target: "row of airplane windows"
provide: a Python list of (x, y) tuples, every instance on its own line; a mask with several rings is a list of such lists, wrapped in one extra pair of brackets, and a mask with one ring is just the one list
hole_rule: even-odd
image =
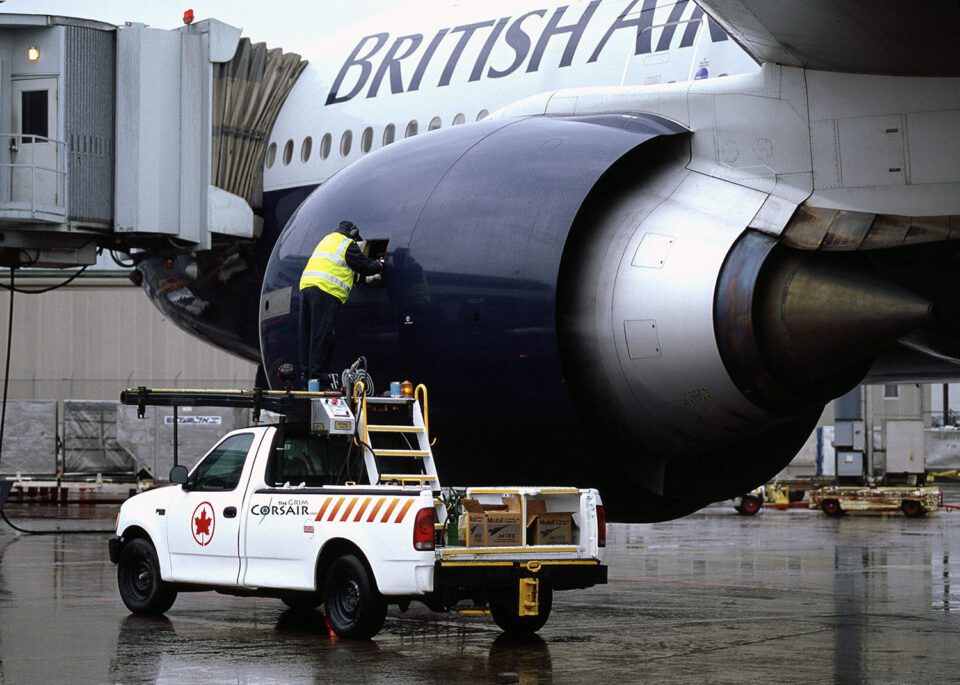
[[(364, 154), (370, 152), (373, 146), (374, 128), (368, 126), (361, 132), (359, 149)], [(326, 160), (330, 156), (333, 141), (332, 134), (326, 132), (320, 140), (318, 153), (321, 160)], [(341, 136), (339, 152), (341, 157), (346, 157), (350, 154), (353, 144), (353, 132), (348, 129)], [(303, 139), (300, 148), (300, 160), (305, 163), (309, 161), (313, 151), (313, 140), (310, 135)], [(295, 142), (289, 138), (284, 145), (281, 161), (285, 167), (292, 162)], [(382, 137), (382, 146), (388, 145), (396, 141), (396, 126), (391, 123), (384, 127)], [(277, 160), (277, 142), (271, 142), (268, 148), (266, 158), (266, 168), (272, 168)], [(417, 120), (412, 120), (405, 126), (404, 137), (408, 138), (417, 135), (419, 131), (419, 124)], [(442, 122), (438, 115), (430, 120), (427, 130), (432, 131), (441, 128)], [(467, 122), (464, 113), (457, 113), (452, 120), (451, 125), (455, 126)], [(477, 114), (476, 121), (480, 121), (490, 114), (484, 109)]]

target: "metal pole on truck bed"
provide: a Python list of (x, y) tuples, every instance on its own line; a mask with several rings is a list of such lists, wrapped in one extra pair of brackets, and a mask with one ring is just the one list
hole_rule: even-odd
[(173, 465), (178, 466), (178, 408), (175, 404), (173, 407)]

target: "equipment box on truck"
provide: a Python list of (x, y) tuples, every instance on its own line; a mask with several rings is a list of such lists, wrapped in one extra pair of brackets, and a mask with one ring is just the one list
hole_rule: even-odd
[(189, 471), (181, 465), (171, 469), (171, 485), (137, 495), (123, 504), (110, 546), (111, 560), (118, 565), (118, 585), (123, 602), (133, 613), (158, 614), (168, 611), (181, 591), (212, 590), (228, 594), (277, 597), (291, 607), (314, 608), (322, 604), (331, 629), (343, 637), (370, 638), (382, 628), (389, 603), (404, 607), (418, 599), (434, 610), (444, 611), (465, 598), (487, 606), (499, 627), (512, 634), (531, 634), (547, 622), (555, 590), (583, 588), (606, 582), (606, 567), (601, 564), (605, 538), (605, 515), (596, 490), (561, 487), (525, 487), (446, 489), (440, 486), (429, 438), (426, 389), (396, 397), (367, 396), (362, 382), (344, 383), (352, 392), (196, 391), (128, 390), (121, 398), (127, 404), (176, 406), (246, 406), (278, 412), (284, 418), (276, 425), (259, 425), (229, 433)]

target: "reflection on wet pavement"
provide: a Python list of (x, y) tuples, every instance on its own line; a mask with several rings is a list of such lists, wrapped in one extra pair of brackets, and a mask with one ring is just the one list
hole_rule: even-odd
[[(557, 594), (552, 617), (536, 641), (518, 644), (505, 641), (489, 618), (433, 614), (415, 605), (403, 615), (393, 608), (383, 633), (371, 642), (350, 642), (331, 637), (320, 612), (296, 613), (275, 600), (227, 597), (211, 593), (182, 594), (167, 617), (151, 619), (129, 616), (116, 593), (115, 569), (107, 559), (105, 535), (18, 536), (0, 527), (0, 683), (118, 682), (129, 683), (271, 683), (316, 682), (381, 683), (439, 682), (535, 683), (672, 681), (945, 682), (960, 674), (960, 586), (951, 580), (960, 572), (960, 513), (945, 513), (919, 520), (890, 516), (827, 518), (813, 511), (767, 511), (753, 518), (738, 517), (729, 507), (715, 507), (673, 523), (610, 526), (608, 556), (611, 582), (608, 586)], [(14, 513), (26, 527), (73, 526), (26, 509)], [(100, 509), (96, 518), (108, 528), (115, 512)]]

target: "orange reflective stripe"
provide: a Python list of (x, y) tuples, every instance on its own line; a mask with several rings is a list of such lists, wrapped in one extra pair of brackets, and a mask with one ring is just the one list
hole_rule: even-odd
[(400, 524), (404, 518), (407, 512), (411, 507), (413, 503), (414, 499), (409, 497), (407, 501), (404, 505), (398, 514), (394, 522)]
[(361, 518), (365, 510), (369, 504), (372, 498), (369, 497), (365, 498), (357, 512), (353, 522), (358, 522)]
[(367, 519), (367, 522), (372, 522), (378, 512), (381, 508), (385, 501), (385, 498), (380, 497), (375, 506)]
[(393, 511), (396, 507), (399, 502), (399, 499), (393, 498), (389, 506), (385, 512), (380, 522), (385, 523), (388, 519)]
[(349, 515), (356, 504), (359, 498), (353, 497), (350, 501), (341, 518), (340, 521), (346, 521)]
[(343, 503), (346, 498), (344, 497), (340, 497), (337, 502), (327, 520), (332, 522)]
[(321, 521), (323, 516), (327, 509), (329, 505), (333, 499), (332, 497), (327, 497), (324, 501), (315, 519), (317, 521)]

